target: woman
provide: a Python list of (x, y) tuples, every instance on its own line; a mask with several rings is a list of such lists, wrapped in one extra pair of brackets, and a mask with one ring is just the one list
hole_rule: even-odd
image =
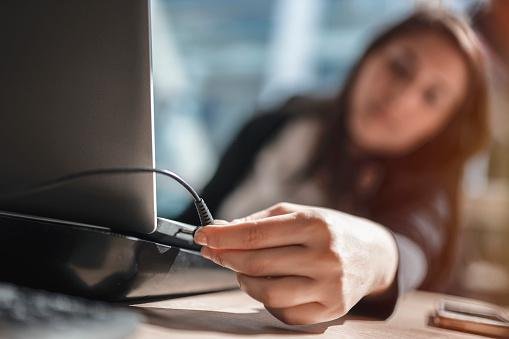
[[(479, 44), (467, 24), (451, 14), (441, 11), (420, 11), (383, 33), (368, 48), (337, 97), (327, 102), (296, 97), (278, 110), (257, 117), (246, 125), (226, 153), (215, 175), (202, 194), (215, 216), (226, 219), (248, 216), (223, 225), (211, 225), (196, 231), (195, 242), (204, 246), (201, 255), (236, 272), (240, 286), (246, 293), (263, 303), (274, 316), (289, 324), (310, 324), (338, 318), (351, 310), (383, 318), (391, 314), (399, 293), (418, 287), (436, 289), (443, 286), (451, 267), (457, 230), (459, 185), (465, 160), (482, 147), (487, 135), (486, 118), (486, 90)], [(194, 224), (192, 208), (179, 219)]]

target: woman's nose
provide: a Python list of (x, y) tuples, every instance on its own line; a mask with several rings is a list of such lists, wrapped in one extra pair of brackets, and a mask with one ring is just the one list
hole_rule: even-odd
[(395, 101), (399, 101), (403, 99), (408, 96), (408, 93), (410, 85), (409, 81), (404, 81), (401, 80), (397, 81), (393, 81), (389, 84), (383, 85), (384, 93), (383, 97), (382, 102), (385, 106), (389, 106), (393, 105)]
[(420, 103), (421, 101), (421, 94), (418, 88), (413, 87), (405, 88), (395, 99), (393, 103), (395, 108), (394, 110), (394, 114), (397, 114), (397, 118), (402, 120), (406, 120), (413, 117), (421, 111)]
[(383, 101), (383, 106), (387, 108), (388, 114), (393, 116), (394, 118), (401, 119), (406, 115), (416, 110), (419, 98), (419, 92), (415, 84), (409, 83), (405, 85), (396, 85), (389, 89), (387, 91)]

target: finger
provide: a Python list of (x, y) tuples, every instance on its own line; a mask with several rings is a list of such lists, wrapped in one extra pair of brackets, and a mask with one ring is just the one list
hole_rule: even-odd
[(305, 244), (313, 240), (314, 235), (311, 228), (312, 224), (318, 220), (307, 218), (301, 214), (303, 212), (294, 212), (294, 213), (270, 217), (258, 220), (221, 226), (216, 226), (212, 225), (200, 228), (195, 234), (195, 243), (213, 248), (224, 249), (256, 249)]
[(318, 300), (317, 295), (318, 288), (315, 287), (316, 281), (307, 277), (292, 276), (282, 277), (252, 277), (238, 273), (237, 278), (241, 289), (253, 298), (263, 303), (266, 307), (281, 308), (290, 307), (311, 302)]
[(254, 277), (273, 276), (303, 276), (313, 278), (320, 275), (324, 268), (320, 263), (320, 258), (312, 252), (309, 248), (302, 246), (295, 245), (291, 246), (245, 251), (246, 250), (221, 250), (202, 247), (201, 253), (205, 257), (220, 265), (230, 269), (236, 272)]
[(233, 222), (244, 222), (248, 221), (257, 220), (273, 216), (287, 214), (298, 211), (298, 205), (293, 204), (284, 202), (286, 203), (279, 203), (272, 206), (266, 209), (256, 212), (245, 217), (233, 220)]
[(316, 323), (328, 321), (338, 318), (339, 316), (330, 311), (325, 305), (316, 302), (307, 303), (285, 308), (276, 308), (266, 307), (271, 314), (280, 320), (287, 324), (294, 325), (316, 324)]

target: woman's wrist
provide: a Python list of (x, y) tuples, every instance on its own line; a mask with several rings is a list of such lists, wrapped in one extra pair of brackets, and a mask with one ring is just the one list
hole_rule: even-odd
[(373, 245), (373, 251), (375, 263), (372, 267), (376, 267), (375, 277), (370, 296), (375, 296), (384, 293), (392, 284), (396, 276), (399, 258), (397, 245), (393, 235), (384, 226), (374, 223), (372, 223), (377, 233), (377, 241)]
[(383, 226), (373, 221), (334, 210), (329, 210), (334, 216), (329, 219), (334, 233), (336, 251), (341, 259), (344, 281), (348, 286), (344, 286), (345, 293), (351, 297), (351, 303), (346, 303), (352, 306), (363, 297), (380, 295), (390, 288), (395, 278), (398, 266), (398, 250), (395, 239), (389, 230)]
[(391, 285), (395, 278), (398, 266), (398, 250), (396, 242), (391, 232), (385, 227), (368, 219), (345, 214), (338, 212), (344, 215), (343, 218), (351, 219), (351, 226), (350, 230), (358, 242), (358, 257), (363, 258), (362, 262), (364, 263), (363, 271), (365, 272), (365, 288), (364, 292), (365, 296), (373, 296), (384, 293)]

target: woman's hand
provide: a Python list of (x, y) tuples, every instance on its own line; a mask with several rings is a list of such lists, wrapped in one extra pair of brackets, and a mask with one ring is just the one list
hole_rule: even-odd
[(202, 245), (202, 255), (216, 263), (237, 272), (237, 278), (241, 289), (255, 299), (263, 303), (269, 312), (287, 324), (309, 324), (332, 320), (344, 315), (364, 296), (382, 292), (389, 287), (394, 278), (397, 265), (397, 249), (393, 238), (385, 228), (373, 222), (333, 210), (285, 203), (280, 203), (268, 209), (223, 225), (211, 225), (200, 229), (195, 235), (195, 242)]

